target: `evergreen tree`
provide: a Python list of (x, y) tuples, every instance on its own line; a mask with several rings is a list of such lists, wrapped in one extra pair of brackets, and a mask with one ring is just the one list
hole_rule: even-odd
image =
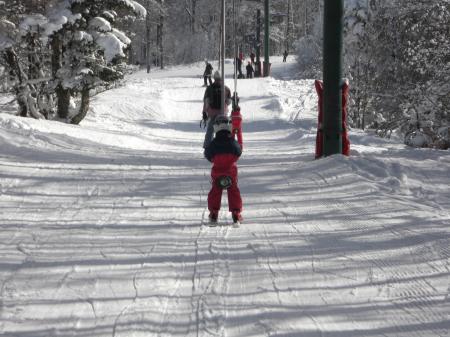
[(395, 132), (404, 137), (406, 143), (415, 146), (431, 146), (448, 149), (449, 143), (448, 135), (450, 103), (450, 66), (449, 59), (450, 41), (448, 28), (450, 24), (450, 3), (446, 0), (439, 0), (432, 2), (421, 0), (412, 2), (405, 0), (385, 1), (381, 0), (355, 1), (346, 9), (344, 47), (345, 75), (350, 78), (351, 91), (350, 110), (350, 125), (359, 128), (372, 127), (377, 128), (379, 135), (388, 136)]
[[(78, 124), (85, 116), (88, 110), (90, 98), (89, 91), (101, 85), (106, 85), (121, 78), (123, 74), (120, 68), (120, 64), (125, 57), (124, 51), (131, 42), (126, 35), (114, 27), (118, 14), (123, 14), (130, 11), (136, 15), (145, 16), (146, 12), (144, 8), (135, 1), (125, 0), (71, 0), (63, 3), (61, 7), (57, 8), (53, 15), (53, 20), (58, 22), (58, 15), (64, 14), (63, 8), (69, 9), (74, 20), (63, 25), (61, 29), (55, 31), (50, 40), (52, 45), (53, 61), (53, 72), (55, 76), (53, 83), (58, 96), (58, 117), (68, 119), (73, 123)], [(72, 95), (80, 94), (79, 108), (74, 112), (69, 111)]]

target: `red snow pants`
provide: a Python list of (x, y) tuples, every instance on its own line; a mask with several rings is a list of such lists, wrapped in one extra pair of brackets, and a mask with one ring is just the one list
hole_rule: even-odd
[(223, 189), (219, 187), (218, 181), (217, 181), (219, 177), (226, 175), (232, 177), (232, 184), (227, 190), (229, 210), (231, 212), (236, 211), (241, 212), (242, 208), (242, 201), (239, 189), (237, 183), (237, 167), (235, 163), (231, 167), (226, 170), (218, 169), (213, 166), (211, 174), (212, 182), (212, 187), (208, 195), (208, 209), (211, 211), (219, 211), (221, 206), (221, 201)]

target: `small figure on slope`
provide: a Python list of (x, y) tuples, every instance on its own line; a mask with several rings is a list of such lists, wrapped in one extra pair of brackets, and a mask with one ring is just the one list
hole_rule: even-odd
[(204, 80), (204, 84), (205, 88), (207, 85), (207, 81), (208, 81), (210, 86), (212, 83), (211, 77), (212, 75), (213, 68), (211, 64), (205, 58), (205, 70), (203, 76)]
[(286, 49), (283, 54), (283, 62), (286, 62), (287, 60), (288, 53)]
[(208, 196), (208, 208), (210, 212), (209, 217), (211, 224), (216, 223), (221, 205), (222, 192), (225, 188), (227, 190), (229, 210), (232, 213), (233, 223), (237, 225), (242, 221), (241, 210), (242, 212), (242, 201), (238, 184), (238, 172), (236, 163), (241, 155), (242, 151), (241, 145), (235, 140), (232, 134), (232, 125), (230, 120), (225, 116), (218, 116), (215, 121), (214, 125), (215, 137), (206, 149), (204, 153), (206, 158), (213, 163), (211, 171), (212, 182), (212, 186)]
[(254, 65), (255, 63), (255, 58), (256, 56), (254, 52), (252, 50), (250, 54), (251, 64)]
[(238, 57), (236, 57), (235, 60), (235, 64), (237, 76), (238, 79), (240, 79), (244, 78), (244, 75), (242, 73), (242, 60)]
[(247, 78), (253, 78), (253, 75), (254, 71), (253, 66), (252, 66), (250, 61), (249, 61), (246, 67), (246, 74)]
[[(228, 114), (228, 107), (231, 103), (231, 92), (229, 88), (225, 85), (225, 97), (226, 98), (222, 99), (222, 91), (221, 84), (222, 86), (222, 81), (220, 73), (217, 70), (214, 74), (214, 83), (208, 87), (205, 91), (204, 98), (204, 102), (202, 116), (202, 122), (207, 128), (204, 141), (203, 148), (206, 149), (209, 144), (212, 140), (214, 136), (214, 131), (213, 127), (216, 116)], [(222, 112), (222, 103), (224, 107)]]

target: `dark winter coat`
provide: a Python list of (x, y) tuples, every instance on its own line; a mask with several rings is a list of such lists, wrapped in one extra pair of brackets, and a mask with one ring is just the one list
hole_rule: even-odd
[(211, 76), (212, 74), (213, 67), (212, 66), (210, 63), (207, 63), (204, 73), (204, 76)]
[[(213, 117), (218, 115), (222, 113), (221, 108), (221, 98), (222, 94), (221, 83), (223, 83), (219, 80), (217, 80), (205, 90), (204, 99), (204, 104), (203, 111), (207, 112), (208, 117)], [(231, 102), (231, 92), (229, 88), (225, 85), (225, 96), (224, 103), (226, 113), (228, 110), (228, 106)]]
[(219, 131), (211, 143), (205, 150), (205, 156), (207, 160), (213, 163), (212, 172), (212, 177), (215, 178), (224, 175), (228, 175), (237, 180), (237, 170), (236, 163), (242, 153), (241, 147), (229, 131)]
[(248, 64), (246, 67), (246, 68), (247, 75), (252, 75), (254, 71), (254, 70), (251, 64)]

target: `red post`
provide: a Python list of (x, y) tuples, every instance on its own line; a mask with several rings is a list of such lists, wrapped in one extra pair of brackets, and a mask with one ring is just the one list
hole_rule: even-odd
[(349, 81), (345, 78), (342, 84), (341, 83), (342, 97), (342, 154), (348, 156), (350, 155), (350, 141), (348, 136), (347, 125), (347, 105), (348, 101), (349, 85)]
[(316, 138), (315, 157), (316, 159), (320, 158), (323, 154), (323, 82), (319, 80), (315, 80), (315, 85), (316, 91), (318, 95), (318, 124)]

